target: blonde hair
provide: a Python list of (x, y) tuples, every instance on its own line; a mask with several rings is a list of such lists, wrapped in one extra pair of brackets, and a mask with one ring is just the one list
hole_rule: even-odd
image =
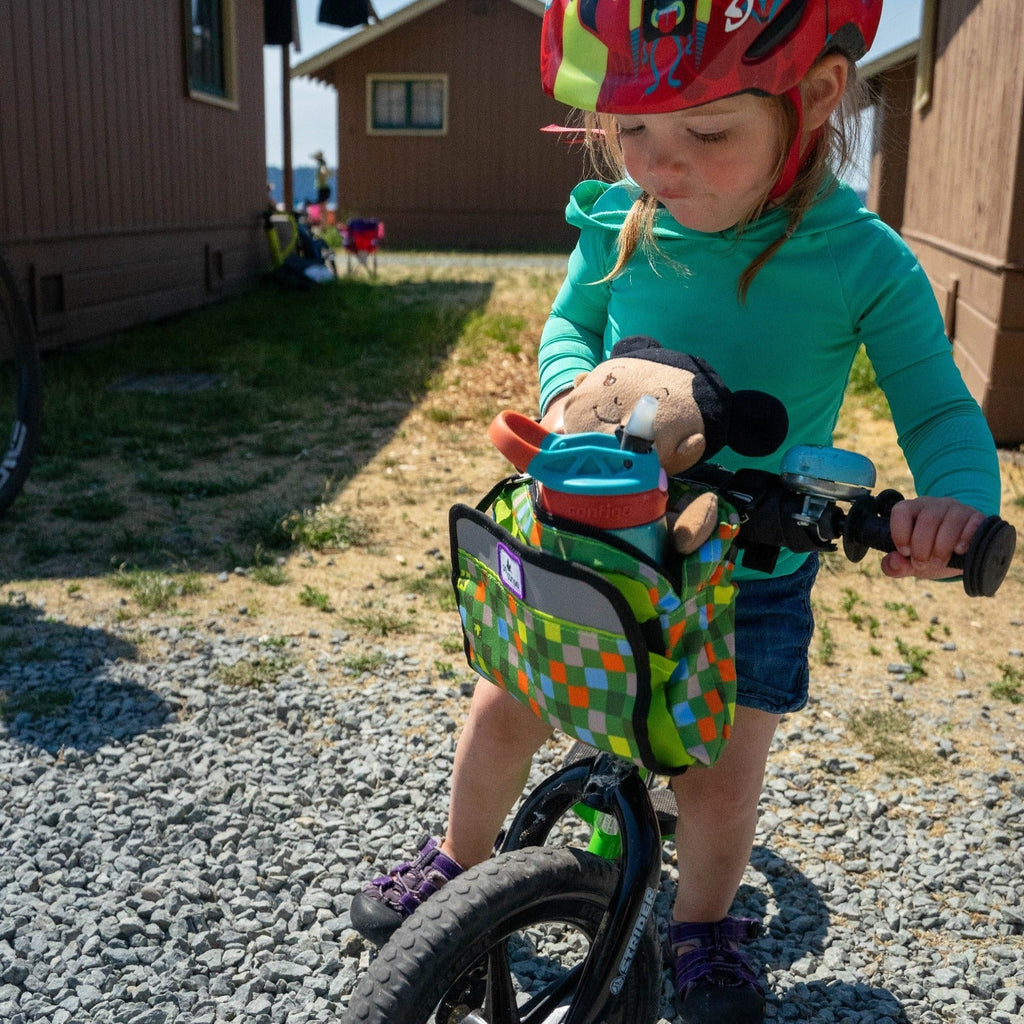
[[(854, 63), (850, 67), (843, 100), (812, 142), (812, 148), (792, 185), (778, 205), (789, 213), (784, 231), (755, 257), (739, 276), (736, 289), (740, 302), (744, 301), (753, 280), (766, 263), (795, 232), (808, 211), (815, 203), (830, 174), (837, 174), (851, 163), (857, 150), (859, 130), (860, 90)], [(635, 201), (619, 232), (617, 261), (603, 280), (610, 280), (622, 271), (638, 250), (652, 254), (657, 248), (653, 230), (658, 201), (644, 191)], [(610, 180), (621, 180), (626, 174), (614, 115), (584, 113), (588, 154), (595, 173)], [(760, 217), (767, 207), (771, 189), (781, 173), (797, 129), (796, 111), (789, 99), (782, 96), (768, 96), (763, 99), (770, 104), (778, 129), (778, 138), (786, 143), (780, 146), (775, 171), (757, 203), (736, 226), (738, 234)]]

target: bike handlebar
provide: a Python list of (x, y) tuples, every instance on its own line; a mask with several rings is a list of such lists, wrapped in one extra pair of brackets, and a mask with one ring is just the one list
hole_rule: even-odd
[[(796, 552), (834, 551), (842, 541), (843, 553), (852, 562), (860, 561), (870, 549), (886, 552), (894, 550), (888, 519), (895, 504), (904, 498), (898, 491), (886, 490), (874, 495), (862, 487), (853, 497), (836, 497), (827, 481), (822, 488), (789, 484), (779, 475), (760, 470), (739, 470), (734, 473), (720, 467), (703, 465), (685, 479), (710, 488), (735, 507), (742, 521), (736, 545), (743, 549), (745, 566), (771, 572), (782, 546)], [(993, 596), (1006, 577), (1015, 549), (1017, 533), (1011, 523), (991, 515), (979, 526), (965, 555), (951, 558), (949, 567), (963, 570), (963, 587), (968, 596)], [(849, 512), (839, 507), (838, 501), (850, 501)]]
[[(951, 568), (963, 570), (963, 589), (970, 596), (993, 596), (1006, 577), (1015, 549), (1016, 533), (1014, 526), (997, 516), (993, 515), (986, 518), (975, 531), (966, 552), (962, 555), (954, 553), (947, 564)], [(843, 537), (844, 553), (848, 559), (855, 562), (863, 558), (869, 548), (885, 552), (895, 550), (889, 527), (889, 513), (896, 502), (904, 499), (897, 491), (883, 491), (879, 496), (857, 499), (847, 515)]]

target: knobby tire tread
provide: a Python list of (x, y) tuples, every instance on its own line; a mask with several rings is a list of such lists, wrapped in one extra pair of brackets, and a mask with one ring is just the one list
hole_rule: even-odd
[[(352, 994), (344, 1019), (347, 1024), (425, 1024), (448, 989), (484, 952), (508, 921), (522, 917), (527, 902), (542, 915), (545, 907), (566, 900), (581, 900), (595, 908), (595, 919), (609, 901), (619, 872), (615, 863), (580, 850), (536, 847), (500, 855), (458, 876), (423, 904), (379, 951)], [(654, 927), (651, 921), (626, 984), (605, 1024), (645, 1024), (656, 1019), (660, 993), (660, 954)]]

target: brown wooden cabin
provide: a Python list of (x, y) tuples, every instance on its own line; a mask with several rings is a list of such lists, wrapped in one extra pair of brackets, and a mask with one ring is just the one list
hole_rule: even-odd
[(41, 347), (53, 347), (199, 306), (251, 284), (267, 266), (267, 248), (259, 214), (267, 199), (263, 86), (263, 2), (257, 0), (0, 0), (0, 242), (23, 282), (37, 322)]
[(385, 221), (388, 243), (399, 246), (494, 248), (552, 246), (571, 247), (577, 235), (563, 221), (569, 190), (584, 176), (583, 147), (539, 130), (550, 123), (564, 124), (568, 108), (542, 94), (539, 78), (540, 29), (544, 6), (540, 0), (418, 0), (410, 5), (354, 34), (293, 68), (293, 77), (311, 77), (335, 88), (338, 98), (337, 202), (341, 217), (375, 217)]
[(925, 0), (921, 40), (864, 68), (876, 106), (873, 157), (868, 205), (903, 235), (921, 261), (943, 309), (957, 364), (983, 409), (998, 444), (1015, 446), (1024, 442), (1024, 58), (1024, 4), (1019, 0)]

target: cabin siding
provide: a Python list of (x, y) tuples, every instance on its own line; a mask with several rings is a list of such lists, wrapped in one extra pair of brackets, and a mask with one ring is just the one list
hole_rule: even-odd
[(882, 121), (875, 142), (874, 180), (868, 201), (902, 234), (922, 262), (943, 312), (955, 359), (971, 391), (980, 403), (997, 442), (1009, 446), (1024, 443), (1024, 61), (1024, 5), (1018, 0), (943, 0), (935, 5), (935, 39), (920, 41), (935, 61), (926, 96), (912, 103), (908, 68), (885, 71), (873, 85), (881, 98)]
[(86, 4), (59, 0), (0, 0), (0, 83), (7, 101), (0, 105), (0, 238), (24, 285), (35, 314), (43, 347), (52, 347), (200, 305), (250, 285), (266, 267), (266, 249), (258, 216), (266, 198), (263, 85), (263, 13), (261, 0), (233, 0), (236, 109), (188, 97), (184, 5), (180, 0), (91, 0)]
[[(322, 69), (314, 76), (337, 89), (339, 126), (338, 203), (342, 217), (369, 216), (385, 220), (389, 244), (446, 247), (571, 246), (576, 235), (563, 221), (569, 191), (584, 175), (583, 147), (539, 130), (550, 123), (564, 124), (568, 108), (544, 95), (539, 82), (540, 15), (507, 0), (448, 0)], [(448, 129), (444, 135), (380, 135), (367, 133), (367, 80), (372, 74), (442, 74), (448, 77)]]

